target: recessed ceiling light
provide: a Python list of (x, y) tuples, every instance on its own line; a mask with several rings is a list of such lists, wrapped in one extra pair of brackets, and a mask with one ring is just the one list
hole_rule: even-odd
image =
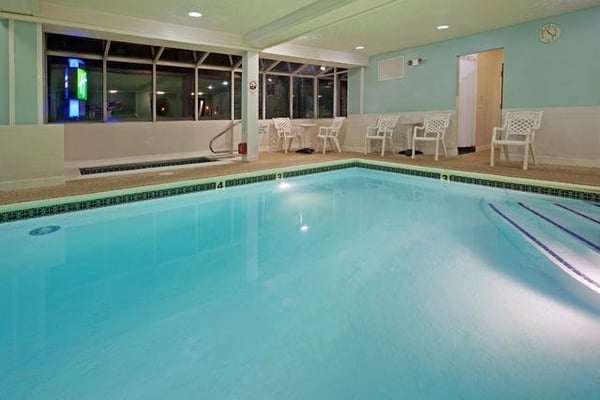
[(355, 48), (356, 50), (360, 50), (365, 49), (365, 46), (356, 46)]
[(197, 18), (202, 17), (202, 13), (195, 11), (190, 11), (188, 14), (188, 16), (195, 18)]
[(444, 30), (449, 28), (449, 25), (440, 25), (435, 28), (439, 30)]

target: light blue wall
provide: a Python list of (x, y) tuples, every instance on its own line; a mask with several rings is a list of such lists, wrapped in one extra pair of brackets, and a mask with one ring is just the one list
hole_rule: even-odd
[(8, 77), (8, 20), (0, 20), (0, 125), (4, 125), (8, 124), (9, 118), (9, 100)]
[(37, 57), (36, 51), (37, 39), (37, 25), (34, 23), (15, 21), (15, 81), (16, 85), (15, 102), (15, 116), (16, 124), (33, 124), (37, 123)]
[[(365, 113), (416, 111), (454, 109), (457, 90), (457, 56), (492, 49), (503, 48), (505, 65), (504, 84), (504, 108), (596, 106), (600, 104), (600, 7), (591, 9), (562, 15), (492, 31), (415, 48), (400, 50), (372, 57), (365, 71), (365, 94), (364, 103)], [(403, 55), (406, 60), (419, 57), (425, 59), (425, 63), (417, 67), (406, 66), (404, 79), (377, 82), (377, 61)], [(355, 68), (349, 75), (349, 114), (358, 114), (360, 105), (360, 75)], [(560, 38), (552, 44), (542, 44), (538, 38), (538, 30), (545, 22), (554, 22), (561, 26), (562, 33)]]

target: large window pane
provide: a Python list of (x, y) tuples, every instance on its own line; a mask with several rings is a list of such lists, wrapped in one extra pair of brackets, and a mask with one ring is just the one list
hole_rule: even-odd
[(57, 57), (49, 56), (47, 62), (48, 106), (48, 122), (102, 121), (102, 68), (101, 61), (78, 58)]
[(199, 74), (198, 95), (199, 119), (231, 119), (231, 94), (230, 83), (231, 74), (229, 71), (209, 70), (200, 69)]
[(266, 118), (285, 117), (289, 117), (289, 76), (267, 75), (266, 90)]
[(108, 62), (107, 68), (108, 110), (107, 121), (145, 121), (152, 120), (151, 104), (152, 102), (152, 65), (116, 62)]
[(307, 78), (293, 77), (293, 118), (314, 118), (314, 78)]
[(320, 78), (318, 81), (318, 118), (329, 118), (333, 117), (333, 77), (329, 77), (325, 78)]
[(157, 94), (156, 100), (157, 104), (156, 115), (157, 113), (157, 120), (189, 120), (194, 118), (194, 69), (190, 68), (159, 66), (157, 68), (156, 82)]
[(347, 104), (348, 82), (348, 75), (349, 74), (346, 73), (337, 75), (337, 98), (336, 100), (338, 105), (337, 110), (337, 116), (347, 116)]
[(234, 119), (238, 120), (242, 118), (241, 116), (242, 106), (242, 94), (241, 77), (241, 73), (235, 73), (234, 76)]

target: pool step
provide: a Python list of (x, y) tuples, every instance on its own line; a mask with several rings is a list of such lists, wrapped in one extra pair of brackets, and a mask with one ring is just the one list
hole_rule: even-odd
[(545, 203), (539, 202), (531, 203), (506, 201), (502, 202), (488, 203), (489, 208), (503, 221), (516, 230), (564, 271), (574, 278), (600, 294), (600, 211), (592, 204), (579, 204)]

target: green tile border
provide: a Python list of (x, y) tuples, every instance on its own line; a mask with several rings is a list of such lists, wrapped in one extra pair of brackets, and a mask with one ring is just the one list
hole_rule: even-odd
[(350, 159), (271, 170), (202, 179), (193, 181), (182, 182), (101, 193), (2, 206), (0, 206), (0, 223), (16, 221), (97, 208), (205, 191), (288, 178), (355, 167), (434, 179), (443, 181), (456, 182), (554, 196), (600, 203), (600, 187), (576, 185), (519, 178), (513, 178), (424, 167), (417, 167), (381, 161), (358, 159)]

